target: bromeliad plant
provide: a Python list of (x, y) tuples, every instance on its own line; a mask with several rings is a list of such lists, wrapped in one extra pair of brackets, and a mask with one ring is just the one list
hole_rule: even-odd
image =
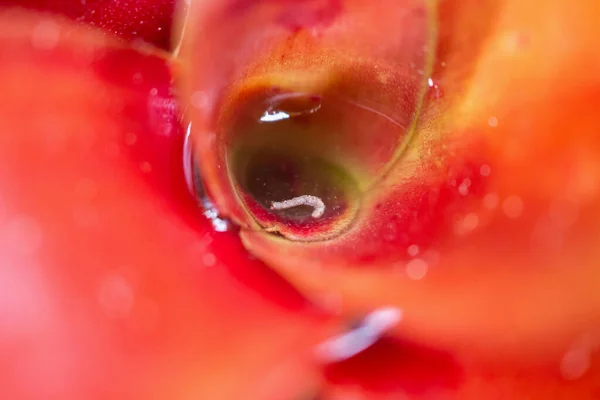
[(172, 48), (163, 39), (171, 29), (173, 1), (144, 0), (118, 7), (111, 1), (49, 3), (29, 1), (26, 9), (9, 5), (0, 11), (0, 194), (0, 273), (4, 287), (0, 296), (0, 393), (4, 398), (77, 399), (315, 399), (480, 398), (592, 399), (599, 394), (600, 270), (598, 266), (600, 144), (595, 114), (600, 100), (600, 41), (595, 34), (600, 8), (594, 1), (547, 0), (543, 8), (524, 1), (384, 0), (209, 0), (182, 4), (174, 20)]

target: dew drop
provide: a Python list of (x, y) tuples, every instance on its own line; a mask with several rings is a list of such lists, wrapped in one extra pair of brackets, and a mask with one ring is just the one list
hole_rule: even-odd
[(427, 84), (428, 88), (428, 94), (429, 98), (437, 100), (441, 99), (443, 97), (442, 90), (438, 84), (432, 78), (428, 78)]
[(209, 103), (209, 99), (207, 93), (203, 91), (197, 91), (192, 94), (191, 99), (191, 105), (200, 110), (204, 110), (208, 107)]
[(133, 74), (132, 81), (135, 84), (142, 84), (144, 80), (143, 77), (143, 75), (139, 72)]
[(497, 208), (500, 202), (499, 196), (495, 193), (489, 193), (485, 195), (483, 199), (483, 206), (489, 210), (493, 210)]
[(576, 347), (567, 351), (563, 356), (560, 363), (560, 372), (564, 379), (569, 380), (575, 380), (582, 377), (590, 367), (591, 361), (591, 355), (589, 349), (582, 347)]
[(38, 23), (34, 29), (32, 34), (31, 41), (34, 48), (41, 50), (51, 50), (55, 48), (58, 44), (60, 37), (60, 29), (59, 25), (55, 22), (50, 20), (46, 20)]
[(522, 199), (518, 196), (513, 195), (508, 197), (503, 201), (502, 205), (502, 209), (505, 215), (510, 218), (515, 219), (521, 216), (524, 206)]
[(207, 253), (202, 256), (202, 261), (204, 265), (210, 267), (215, 265), (217, 260), (216, 259), (215, 255), (211, 253)]
[(479, 224), (479, 217), (474, 213), (469, 213), (463, 218), (458, 221), (455, 225), (454, 229), (455, 233), (459, 235), (463, 235), (471, 232), (477, 228)]
[(73, 216), (74, 220), (79, 226), (84, 227), (91, 227), (95, 226), (99, 222), (99, 218), (98, 214), (94, 208), (90, 206), (86, 206), (82, 205), (74, 208), (73, 212)]
[(125, 135), (125, 144), (128, 146), (133, 146), (137, 141), (137, 135), (134, 133), (133, 133), (130, 132)]
[(402, 310), (395, 307), (382, 307), (370, 313), (353, 329), (343, 334), (328, 340), (317, 347), (317, 354), (319, 358), (326, 362), (338, 362), (352, 357), (368, 348), (376, 342), (384, 333), (388, 331), (396, 325), (402, 320), (403, 314)]
[(429, 266), (423, 259), (419, 258), (414, 258), (416, 259), (411, 260), (406, 264), (405, 268), (405, 272), (408, 278), (415, 280), (420, 280), (424, 278), (428, 271)]
[(114, 318), (125, 318), (130, 314), (134, 301), (134, 291), (130, 284), (124, 277), (117, 275), (113, 275), (105, 278), (99, 285), (97, 295), (99, 304), (108, 316)]
[(98, 189), (97, 184), (93, 181), (89, 179), (83, 179), (76, 183), (74, 192), (75, 196), (82, 200), (90, 200), (96, 197), (98, 193)]
[(469, 187), (471, 186), (471, 182), (470, 179), (466, 179), (462, 181), (458, 188), (459, 193), (463, 196), (467, 196), (469, 192)]
[(420, 250), (418, 246), (414, 244), (412, 245), (410, 245), (407, 249), (407, 253), (410, 257), (414, 257), (418, 255)]
[(43, 234), (42, 229), (36, 220), (27, 216), (16, 216), (3, 223), (2, 236), (0, 239), (3, 245), (6, 246), (9, 251), (18, 253), (22, 255), (30, 255), (38, 251), (42, 244), (43, 238)]
[(485, 164), (480, 167), (480, 175), (484, 177), (486, 177), (490, 176), (491, 172), (491, 168), (489, 165)]
[(139, 164), (139, 166), (140, 170), (144, 173), (148, 173), (152, 172), (152, 166), (149, 162), (145, 161), (144, 161)]
[(259, 119), (262, 122), (276, 122), (295, 117), (305, 116), (313, 114), (321, 108), (321, 100), (320, 96), (314, 95), (310, 95), (306, 93), (287, 93), (276, 95), (267, 100), (267, 108)]

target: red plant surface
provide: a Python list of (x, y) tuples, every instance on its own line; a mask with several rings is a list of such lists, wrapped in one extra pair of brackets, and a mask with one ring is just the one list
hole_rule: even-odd
[[(599, 103), (598, 4), (552, 0), (543, 7), (515, 0), (498, 2), (284, 1), (266, 1), (196, 2), (177, 30), (185, 35), (181, 56), (125, 42), (93, 28), (51, 15), (7, 8), (0, 13), (0, 283), (0, 397), (22, 399), (268, 399), (593, 399), (600, 396), (599, 352), (600, 282), (598, 260), (600, 149), (595, 113)], [(264, 206), (264, 196), (228, 165), (253, 166), (253, 158), (235, 158), (250, 148), (266, 160), (259, 172), (287, 157), (302, 179), (291, 190), (307, 190), (302, 178), (333, 185), (340, 203), (344, 212), (329, 214), (327, 224), (297, 219), (292, 223)], [(285, 132), (305, 132), (301, 138), (280, 139), (248, 117), (281, 93), (309, 93), (277, 104), (290, 115), (319, 103), (317, 112), (290, 122)], [(170, 26), (173, 2), (152, 1), (111, 9), (118, 17), (84, 21), (131, 39), (134, 25), (126, 24), (128, 15), (155, 15), (159, 26)], [(205, 198), (191, 191), (185, 142), (188, 118), (197, 161), (208, 193), (222, 215), (197, 203)], [(63, 2), (36, 6), (75, 18), (99, 13), (99, 3)], [(393, 125), (347, 102), (328, 102), (330, 98), (369, 101), (395, 117)], [(141, 37), (165, 48), (165, 39), (150, 27)], [(374, 315), (394, 317), (378, 331)], [(354, 339), (336, 351), (345, 331)], [(310, 166), (297, 158), (311, 153)]]

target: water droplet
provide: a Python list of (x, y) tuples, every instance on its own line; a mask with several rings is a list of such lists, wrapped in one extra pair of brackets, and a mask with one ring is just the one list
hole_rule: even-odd
[(226, 232), (229, 228), (230, 223), (225, 219), (220, 217), (218, 211), (212, 202), (205, 196), (200, 200), (202, 206), (205, 210), (203, 214), (207, 218), (211, 221), (212, 226), (215, 231), (220, 232)]
[(145, 161), (141, 162), (140, 161), (139, 167), (142, 172), (146, 173), (150, 173), (152, 170), (152, 166), (149, 162)]
[(191, 99), (191, 105), (200, 110), (204, 110), (208, 107), (209, 103), (209, 98), (207, 93), (203, 91), (197, 91), (192, 94)]
[(438, 263), (440, 259), (440, 253), (434, 250), (427, 250), (427, 251), (423, 253), (422, 257), (428, 265), (432, 266)]
[(414, 258), (416, 259), (411, 260), (406, 264), (405, 268), (405, 272), (408, 278), (415, 280), (420, 280), (424, 278), (428, 271), (429, 266), (423, 259), (419, 258)]
[(267, 108), (259, 119), (262, 122), (275, 122), (295, 117), (310, 115), (318, 111), (321, 107), (321, 100), (320, 96), (312, 95), (305, 93), (285, 93), (283, 94), (276, 95), (267, 100)]
[(498, 121), (497, 117), (493, 116), (491, 116), (488, 120), (488, 125), (493, 128), (497, 127), (498, 125)]
[(60, 29), (59, 25), (55, 22), (50, 20), (46, 20), (39, 22), (32, 32), (31, 42), (34, 48), (41, 50), (51, 50), (55, 48), (58, 44), (60, 37)]
[(328, 340), (317, 347), (317, 353), (320, 358), (327, 362), (338, 362), (352, 357), (368, 348), (376, 342), (382, 335), (400, 322), (403, 316), (402, 310), (394, 307), (383, 307), (370, 313), (353, 329), (343, 334)]
[(30, 255), (38, 251), (42, 245), (43, 237), (42, 228), (36, 220), (27, 216), (16, 216), (5, 222), (2, 231), (1, 241), (3, 246), (8, 250), (23, 255)]
[(502, 205), (502, 209), (505, 215), (510, 218), (514, 219), (520, 217), (523, 211), (524, 205), (522, 199), (518, 196), (513, 195), (508, 197), (503, 201)]
[(158, 304), (153, 300), (149, 298), (143, 298), (138, 301), (136, 300), (136, 304), (130, 316), (130, 320), (133, 326), (137, 327), (137, 330), (143, 333), (150, 333), (156, 330), (160, 320), (160, 310)]
[(137, 141), (137, 135), (134, 133), (128, 132), (125, 136), (125, 144), (129, 146), (130, 146), (134, 145)]
[(486, 177), (490, 176), (491, 172), (491, 168), (489, 165), (485, 164), (480, 167), (480, 175), (484, 177)]
[(75, 196), (82, 200), (91, 200), (96, 197), (98, 193), (98, 189), (97, 184), (93, 181), (89, 179), (83, 179), (76, 183), (74, 193)]
[(213, 218), (212, 221), (213, 229), (218, 232), (226, 232), (229, 228), (229, 224), (226, 220), (219, 218)]
[(560, 363), (560, 371), (563, 378), (570, 380), (574, 380), (583, 376), (590, 367), (591, 361), (590, 349), (583, 347), (574, 347), (566, 352), (563, 356)]
[(463, 235), (471, 232), (477, 228), (479, 224), (479, 217), (474, 213), (468, 213), (465, 217), (461, 219), (455, 224), (454, 229), (455, 233), (459, 235)]
[(184, 176), (188, 189), (192, 195), (197, 196), (197, 190), (201, 190), (201, 183), (200, 181), (199, 170), (197, 174), (198, 182), (195, 182), (196, 177), (195, 172), (197, 169), (194, 158), (193, 151), (193, 146), (191, 141), (191, 137), (192, 123), (189, 123), (187, 127), (183, 145), (183, 166)]
[(136, 84), (142, 84), (144, 80), (143, 77), (142, 73), (138, 72), (137, 72), (133, 74), (132, 79), (133, 83)]
[(485, 195), (483, 199), (483, 203), (484, 207), (490, 210), (493, 210), (498, 207), (498, 206), (500, 202), (499, 196), (495, 193), (489, 193)]
[(577, 221), (579, 212), (579, 207), (575, 204), (571, 202), (565, 201), (555, 201), (550, 204), (548, 214), (550, 219), (557, 227), (562, 228), (567, 228), (573, 225)]
[(80, 206), (73, 209), (73, 217), (75, 221), (79, 226), (84, 227), (91, 227), (97, 225), (99, 218), (97, 211), (93, 207), (89, 206)]
[(216, 259), (215, 255), (211, 253), (207, 253), (203, 255), (202, 260), (203, 264), (206, 266), (213, 266), (215, 265), (217, 260)]
[(331, 291), (323, 294), (318, 294), (320, 295), (315, 296), (316, 301), (321, 308), (332, 314), (340, 314), (343, 309), (343, 299), (342, 295)]
[(414, 244), (412, 245), (410, 245), (407, 249), (407, 253), (410, 257), (414, 257), (418, 255), (419, 253), (419, 246), (418, 246)]
[(469, 187), (471, 186), (471, 182), (470, 179), (467, 178), (462, 181), (458, 188), (459, 193), (463, 196), (467, 196), (469, 192)]
[(114, 143), (108, 143), (105, 147), (105, 152), (108, 157), (118, 157), (120, 154), (120, 148), (118, 144), (113, 142)]
[(441, 88), (440, 87), (432, 78), (428, 78), (428, 82), (427, 84), (429, 89), (429, 93), (428, 96), (432, 99), (440, 100), (443, 97)]
[(103, 310), (109, 317), (116, 318), (123, 318), (129, 316), (134, 303), (134, 291), (130, 284), (124, 277), (117, 275), (107, 276), (100, 284), (97, 293), (99, 303)]

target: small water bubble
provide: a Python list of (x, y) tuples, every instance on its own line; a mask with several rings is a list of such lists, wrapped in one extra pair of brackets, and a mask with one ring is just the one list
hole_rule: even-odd
[(493, 128), (497, 127), (498, 125), (498, 121), (497, 117), (493, 116), (490, 116), (488, 120), (488, 125)]
[(204, 209), (203, 215), (211, 221), (212, 226), (215, 231), (220, 232), (226, 232), (229, 228), (229, 222), (225, 219), (220, 217), (218, 211), (213, 204), (208, 198), (204, 196), (201, 200), (201, 204)]
[(440, 255), (438, 251), (432, 250), (430, 249), (423, 253), (422, 257), (425, 262), (430, 266), (432, 266), (438, 263), (440, 259)]
[(574, 347), (566, 352), (563, 356), (560, 363), (560, 372), (564, 379), (569, 380), (575, 380), (582, 377), (590, 367), (591, 363), (591, 358), (590, 349), (583, 347)]
[(260, 119), (260, 121), (265, 122), (273, 122), (282, 120), (290, 118), (290, 116), (288, 113), (281, 111), (271, 110), (267, 110)]
[(418, 245), (412, 244), (414, 245), (410, 245), (407, 249), (407, 253), (410, 257), (414, 257), (418, 255), (420, 250)]
[(150, 96), (148, 99), (148, 106), (149, 116), (152, 126), (156, 127), (158, 132), (163, 136), (170, 137), (174, 130), (174, 126), (177, 122), (178, 116), (177, 104), (174, 98), (159, 96)]
[(196, 91), (192, 94), (191, 99), (191, 105), (200, 110), (205, 110), (208, 106), (209, 102), (209, 98), (207, 93), (204, 91)]
[(223, 219), (219, 218), (213, 218), (212, 221), (213, 229), (218, 232), (225, 232), (229, 229), (229, 225), (227, 221)]
[(130, 146), (134, 145), (137, 141), (137, 135), (134, 133), (128, 132), (125, 136), (125, 144), (129, 146)]
[(41, 227), (35, 219), (27, 216), (16, 216), (6, 221), (3, 225), (1, 240), (8, 250), (16, 252), (22, 255), (30, 255), (38, 251), (42, 245), (43, 237), (43, 232)]
[(405, 272), (408, 277), (413, 280), (420, 280), (424, 278), (428, 271), (429, 267), (427, 263), (423, 259), (419, 258), (414, 258), (416, 259), (411, 260), (406, 264), (405, 268)]
[(476, 213), (469, 213), (455, 224), (454, 229), (455, 233), (459, 235), (463, 235), (471, 232), (476, 229), (479, 225), (480, 220)]
[(215, 265), (217, 260), (214, 254), (210, 253), (207, 253), (202, 256), (202, 261), (205, 266), (209, 266), (210, 267)]
[(108, 157), (118, 157), (120, 154), (120, 148), (118, 144), (113, 142), (109, 143), (105, 146), (105, 152)]
[(432, 78), (428, 78), (428, 84), (429, 92), (428, 96), (433, 99), (439, 100), (443, 97), (442, 92), (442, 91), (439, 86)]
[(328, 340), (321, 344), (317, 348), (317, 353), (319, 357), (327, 362), (338, 362), (350, 358), (372, 346), (384, 333), (388, 331), (400, 322), (403, 317), (403, 311), (395, 307), (382, 307), (370, 313), (354, 328), (348, 332)]
[(74, 195), (83, 200), (91, 200), (96, 197), (98, 193), (98, 189), (97, 184), (93, 180), (87, 179), (81, 179), (75, 186)]
[(328, 291), (330, 292), (320, 293), (315, 296), (315, 301), (321, 308), (329, 313), (334, 314), (340, 314), (343, 309), (343, 298), (341, 294), (332, 291)]
[(459, 193), (463, 196), (467, 196), (469, 192), (469, 187), (471, 186), (471, 182), (470, 179), (467, 178), (462, 181), (458, 188)]
[(114, 318), (122, 318), (127, 317), (130, 313), (134, 303), (134, 292), (132, 286), (124, 277), (117, 275), (113, 275), (105, 278), (99, 285), (97, 295), (99, 304), (108, 316)]
[(267, 100), (267, 108), (259, 119), (262, 122), (275, 122), (295, 117), (310, 115), (318, 111), (321, 107), (321, 97), (317, 95), (313, 95), (306, 93), (284, 93), (273, 96)]
[(485, 164), (480, 167), (480, 175), (484, 177), (486, 177), (490, 176), (491, 172), (491, 168), (489, 165)]
[(51, 20), (46, 20), (39, 22), (32, 32), (31, 41), (34, 48), (41, 50), (51, 50), (55, 48), (58, 44), (60, 37), (60, 29), (59, 25), (55, 22)]
[(89, 206), (80, 206), (74, 208), (73, 213), (73, 217), (75, 221), (79, 226), (84, 227), (91, 227), (97, 225), (99, 218), (97, 211), (93, 207)]
[(218, 211), (217, 213), (216, 209), (209, 209), (204, 212), (205, 217), (209, 218), (210, 219), (214, 219), (218, 217)]
[(143, 77), (142, 73), (138, 72), (137, 72), (133, 74), (132, 78), (132, 82), (135, 84), (142, 84), (144, 80)]
[(140, 332), (149, 333), (155, 331), (160, 321), (160, 310), (158, 304), (153, 300), (149, 298), (143, 298), (136, 302), (136, 305), (130, 317), (131, 322)]
[(485, 195), (483, 199), (483, 206), (489, 210), (493, 210), (497, 208), (500, 202), (500, 200), (499, 196), (495, 193), (489, 193)]
[(503, 201), (502, 205), (502, 209), (505, 215), (510, 218), (514, 219), (520, 217), (523, 211), (524, 205), (522, 199), (518, 196), (513, 195), (508, 197)]
[(145, 173), (148, 173), (152, 172), (152, 166), (149, 162), (145, 161), (144, 161), (139, 164), (139, 166), (140, 170)]
[(557, 227), (562, 228), (567, 228), (573, 225), (577, 221), (579, 212), (579, 208), (576, 204), (566, 201), (555, 201), (550, 204), (548, 214), (550, 219)]

